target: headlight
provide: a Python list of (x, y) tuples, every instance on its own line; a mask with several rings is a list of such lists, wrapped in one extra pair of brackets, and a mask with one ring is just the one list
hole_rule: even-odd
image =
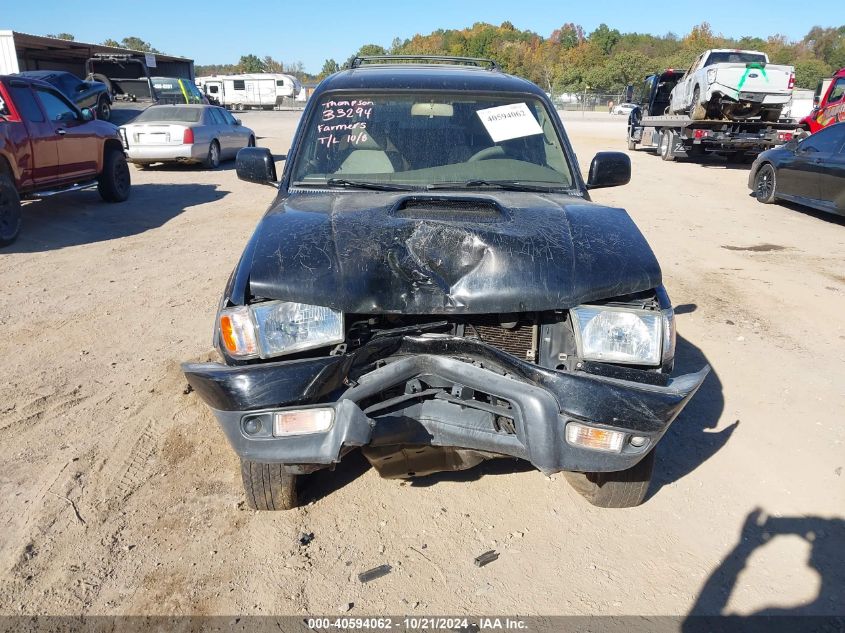
[(708, 69), (707, 72), (707, 80), (710, 85), (716, 81), (717, 73), (716, 69)]
[(658, 366), (665, 359), (671, 358), (674, 354), (674, 319), (672, 310), (657, 311), (615, 307), (586, 305), (571, 309), (576, 338), (581, 359), (618, 363)]
[(344, 325), (342, 313), (325, 307), (291, 302), (274, 301), (221, 310), (219, 319), (221, 341), (230, 355), (237, 358), (267, 358), (344, 342)]

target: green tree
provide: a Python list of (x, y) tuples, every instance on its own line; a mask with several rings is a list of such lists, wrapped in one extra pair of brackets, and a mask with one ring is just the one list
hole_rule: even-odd
[(384, 55), (388, 53), (382, 46), (374, 44), (366, 44), (360, 48), (357, 54), (359, 56), (371, 56)]
[(819, 81), (824, 78), (829, 76), (833, 71), (832, 67), (823, 61), (815, 58), (809, 58), (800, 60), (795, 63), (795, 86), (798, 88), (811, 89), (815, 89)]
[(564, 49), (569, 50), (581, 44), (585, 39), (582, 27), (573, 23), (567, 23), (551, 34), (550, 39), (553, 43), (558, 44)]
[(333, 59), (327, 59), (324, 63), (322, 68), (319, 74), (320, 77), (325, 77), (335, 73), (339, 71), (339, 66), (337, 62)]
[(355, 57), (387, 55), (387, 51), (382, 46), (375, 44), (365, 44), (354, 54), (348, 58), (345, 65), (350, 67)]
[(75, 41), (75, 36), (72, 34), (63, 32), (56, 34), (49, 34), (45, 37), (70, 41)]
[(653, 61), (643, 54), (635, 51), (623, 51), (612, 56), (608, 61), (610, 73), (614, 80), (614, 84), (613, 88), (621, 89), (630, 84), (637, 84), (649, 73), (653, 65)]
[(264, 72), (275, 73), (284, 73), (285, 65), (281, 62), (276, 60), (270, 55), (264, 57), (262, 61)]
[(265, 72), (265, 67), (263, 61), (254, 54), (242, 55), (237, 65), (238, 72), (243, 73), (256, 73)]
[(151, 44), (136, 36), (131, 36), (122, 38), (120, 45), (121, 47), (133, 50), (146, 52), (157, 53), (162, 52), (152, 47)]
[(818, 26), (813, 27), (804, 38), (804, 43), (808, 45), (816, 57), (836, 68), (845, 67), (845, 26), (825, 28)]
[(588, 39), (589, 43), (595, 46), (605, 55), (609, 55), (614, 47), (620, 39), (621, 35), (619, 31), (615, 29), (610, 29), (606, 24), (602, 23), (594, 31), (589, 34)]
[(120, 42), (110, 38), (109, 38), (102, 42), (103, 47), (104, 46), (114, 47), (116, 48), (121, 47)]

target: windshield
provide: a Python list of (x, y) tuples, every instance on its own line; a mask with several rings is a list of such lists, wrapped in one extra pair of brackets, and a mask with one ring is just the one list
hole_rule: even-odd
[(154, 106), (145, 110), (137, 116), (133, 122), (158, 121), (167, 121), (189, 123), (195, 123), (200, 121), (204, 109), (196, 107), (192, 108), (175, 106)]
[(762, 54), (742, 52), (728, 51), (726, 52), (715, 52), (710, 54), (706, 65), (710, 65), (722, 63), (757, 63), (766, 64), (766, 57)]
[(152, 77), (151, 80), (156, 91), (163, 97), (178, 97), (179, 101), (190, 103), (202, 103), (202, 95), (192, 82), (188, 80), (178, 78), (156, 77)]
[(293, 172), (293, 183), (305, 186), (330, 186), (342, 180), (347, 186), (362, 182), (414, 187), (464, 185), (474, 182), (481, 186), (505, 182), (559, 188), (572, 188), (572, 175), (563, 151), (562, 142), (544, 105), (537, 99), (520, 95), (473, 96), (462, 93), (417, 94), (398, 95), (325, 95), (308, 120)]

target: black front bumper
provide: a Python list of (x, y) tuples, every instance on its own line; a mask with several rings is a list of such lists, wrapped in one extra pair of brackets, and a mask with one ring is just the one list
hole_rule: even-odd
[[(462, 448), (522, 458), (547, 474), (559, 471), (615, 471), (632, 467), (654, 446), (705, 379), (710, 368), (668, 380), (664, 386), (574, 372), (550, 370), (521, 360), (472, 339), (445, 337), (407, 336), (375, 341), (352, 354), (240, 366), (228, 366), (212, 363), (182, 365), (189, 383), (212, 409), (235, 451), (243, 458), (261, 462), (282, 463), (302, 472), (335, 464), (351, 447), (383, 445), (427, 445)], [(242, 428), (246, 419), (287, 409), (301, 409), (311, 406), (332, 407), (335, 419), (328, 432), (289, 437), (251, 436)], [(626, 443), (620, 452), (597, 451), (566, 443), (564, 428), (570, 420), (646, 438), (644, 446), (636, 447)], [(442, 396), (415, 401), (413, 396), (402, 396), (414, 404), (397, 415), (388, 414), (389, 408), (371, 404), (383, 392), (416, 380), (448, 386)], [(494, 425), (495, 407), (468, 403), (450, 396), (464, 388), (488, 394), (511, 408), (514, 428), (506, 433)]]

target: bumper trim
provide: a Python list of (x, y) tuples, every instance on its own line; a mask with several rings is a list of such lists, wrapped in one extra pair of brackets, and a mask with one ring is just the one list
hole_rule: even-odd
[[(358, 376), (350, 388), (344, 385), (354, 363), (350, 355), (230, 367), (212, 363), (182, 366), (190, 384), (211, 407), (236, 452), (244, 458), (265, 462), (330, 465), (339, 461), (346, 447), (385, 444), (424, 444), (472, 449), (528, 459), (545, 474), (562, 470), (610, 471), (627, 469), (637, 463), (647, 451), (624, 450), (620, 453), (603, 453), (568, 445), (564, 437), (564, 425), (569, 419), (650, 438), (648, 448), (653, 447), (709, 374), (709, 368), (671, 379), (666, 387), (575, 372), (554, 371), (530, 364), (476, 342), (459, 342), (455, 339), (406, 337), (396, 345), (390, 362)], [(493, 432), (482, 416), (463, 412), (460, 405), (436, 399), (423, 401), (413, 414), (392, 417), (375, 411), (370, 419), (358, 405), (391, 387), (428, 375), (509, 401), (514, 409), (515, 434)], [(329, 433), (287, 438), (249, 438), (240, 431), (244, 414), (319, 404), (336, 407), (336, 423)], [(454, 357), (465, 356), (471, 350), (480, 363)]]

